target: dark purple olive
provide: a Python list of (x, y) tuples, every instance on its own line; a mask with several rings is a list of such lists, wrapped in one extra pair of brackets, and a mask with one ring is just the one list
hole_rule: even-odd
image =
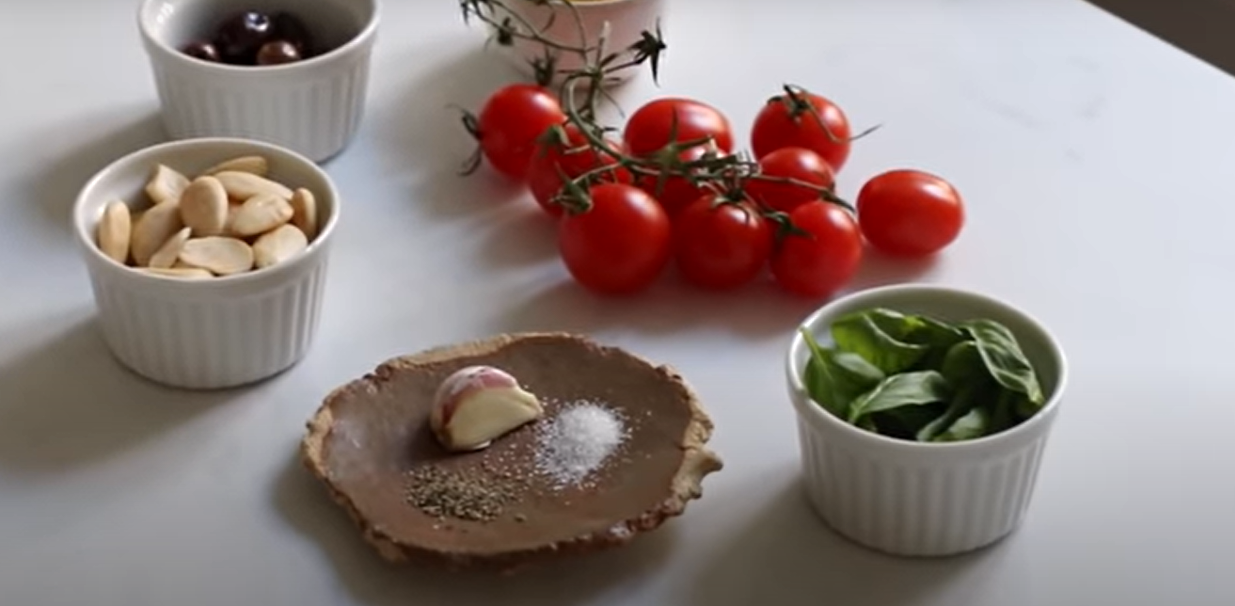
[(271, 20), (266, 14), (255, 11), (246, 11), (235, 15), (221, 23), (216, 31), (215, 42), (223, 59), (230, 63), (250, 65), (254, 63), (258, 50), (267, 42), (273, 38), (273, 29)]
[(216, 47), (212, 43), (205, 41), (193, 41), (183, 47), (182, 52), (188, 55), (204, 61), (213, 62), (220, 62), (220, 55)]
[(283, 64), (295, 62), (301, 60), (302, 58), (298, 49), (293, 43), (283, 40), (269, 41), (261, 47), (256, 56), (256, 64), (266, 66)]
[(277, 12), (271, 18), (275, 37), (289, 42), (296, 46), (302, 58), (313, 56), (315, 42), (314, 38), (302, 20), (291, 13), (285, 12)]

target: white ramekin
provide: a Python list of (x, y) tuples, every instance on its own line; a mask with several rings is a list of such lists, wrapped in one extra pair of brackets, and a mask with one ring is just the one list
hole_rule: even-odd
[[(555, 42), (575, 47), (596, 45), (607, 23), (609, 29), (606, 49), (611, 52), (627, 48), (640, 40), (644, 31), (654, 32), (663, 27), (665, 0), (590, 0), (573, 2), (579, 18), (575, 20), (570, 9), (560, 0), (541, 5), (525, 0), (507, 0), (506, 5), (521, 18), (541, 31), (544, 36)], [(555, 52), (539, 42), (518, 39), (510, 46), (503, 48), (504, 55), (526, 74), (533, 75), (531, 60), (544, 57), (546, 51)], [(558, 53), (557, 70), (577, 70), (585, 65), (578, 53)], [(637, 74), (635, 69), (627, 68), (614, 73), (611, 82), (625, 81)], [(636, 69), (648, 70), (647, 65)]]
[(379, 22), (377, 0), (317, 0), (309, 2), (263, 0), (251, 4), (256, 8), (287, 9), (302, 18), (315, 33), (326, 31), (339, 44), (333, 50), (300, 62), (274, 66), (248, 67), (206, 62), (183, 54), (177, 49), (235, 11), (250, 7), (234, 0), (142, 0), (139, 11), (139, 27), (154, 76), (166, 129), (173, 138), (224, 137), (255, 139), (286, 147), (320, 163), (346, 148), (362, 119), (369, 77), (371, 55)]
[(884, 437), (848, 424), (813, 402), (805, 391), (801, 373), (810, 355), (802, 335), (795, 333), (789, 348), (786, 367), (789, 395), (796, 410), (807, 499), (827, 524), (843, 536), (875, 550), (902, 556), (947, 556), (966, 552), (995, 543), (1018, 527), (1030, 503), (1044, 449), (1066, 385), (1067, 363), (1058, 342), (1041, 324), (1027, 314), (999, 300), (971, 292), (930, 285), (900, 285), (861, 291), (825, 305), (801, 324), (824, 344), (832, 321), (847, 313), (873, 307), (886, 307), (909, 313), (922, 313), (953, 321), (985, 317), (1004, 323), (1013, 332), (1037, 371), (1048, 402), (1036, 416), (1005, 432), (973, 441), (950, 443), (918, 443)]
[[(169, 386), (192, 389), (217, 389), (252, 383), (281, 372), (298, 362), (310, 347), (318, 327), (330, 245), (339, 216), (339, 195), (331, 179), (314, 162), (289, 150), (261, 142), (232, 139), (212, 138), (177, 141), (143, 149), (117, 160), (96, 174), (79, 193), (74, 210), (75, 233), (89, 273), (104, 339), (120, 362), (141, 376)], [(108, 202), (121, 199), (137, 210), (149, 206), (142, 191), (156, 162), (192, 175), (230, 157), (260, 154), (269, 159), (270, 177), (291, 187), (306, 187), (317, 196), (320, 231), (305, 252), (276, 266), (245, 274), (199, 281), (182, 280), (153, 276), (124, 266), (103, 255), (96, 245), (96, 227)]]

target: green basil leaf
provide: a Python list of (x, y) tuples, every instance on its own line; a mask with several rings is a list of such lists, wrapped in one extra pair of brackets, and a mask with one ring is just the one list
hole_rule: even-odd
[(850, 404), (859, 396), (874, 388), (884, 379), (884, 374), (877, 368), (858, 355), (821, 347), (809, 331), (802, 329), (802, 335), (812, 355), (804, 371), (804, 382), (808, 393), (814, 401), (841, 418), (846, 418)]
[(886, 310), (876, 309), (845, 315), (831, 325), (831, 334), (838, 348), (843, 351), (858, 354), (886, 374), (890, 375), (906, 371), (921, 359), (930, 348), (925, 345), (908, 343), (898, 339), (894, 334), (902, 334), (910, 329), (907, 316)]
[(1033, 368), (1021, 349), (1015, 337), (1008, 328), (997, 322), (990, 320), (975, 320), (962, 324), (962, 328), (972, 336), (987, 368), (993, 378), (1006, 389), (1023, 394), (1035, 410), (1044, 404), (1044, 395)]
[(946, 413), (948, 406), (944, 401), (939, 403), (916, 406), (908, 406), (871, 414), (866, 419), (872, 419), (882, 435), (907, 440), (917, 440), (916, 436), (928, 425), (938, 419)]
[(952, 346), (948, 349), (942, 362), (940, 372), (952, 385), (960, 385), (972, 382), (982, 382), (991, 378), (976, 343), (972, 341), (962, 341)]
[(899, 374), (888, 377), (873, 389), (859, 397), (851, 404), (848, 417), (851, 423), (857, 423), (864, 417), (875, 413), (907, 407), (928, 405), (946, 401), (949, 395), (949, 384), (940, 373), (933, 371), (921, 371)]
[(931, 440), (935, 442), (952, 442), (976, 439), (991, 434), (991, 413), (985, 407), (976, 407), (959, 418), (944, 431)]

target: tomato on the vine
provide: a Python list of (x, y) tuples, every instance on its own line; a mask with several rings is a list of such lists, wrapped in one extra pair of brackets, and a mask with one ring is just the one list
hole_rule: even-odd
[(848, 119), (840, 107), (824, 97), (802, 90), (795, 90), (792, 95), (787, 93), (773, 98), (758, 113), (752, 126), (751, 147), (756, 158), (761, 158), (779, 149), (787, 147), (799, 147), (812, 150), (825, 160), (835, 172), (839, 172), (847, 161), (851, 145), (851, 129)]
[[(759, 173), (767, 177), (789, 179), (802, 182), (818, 188), (833, 189), (835, 185), (835, 176), (830, 165), (812, 150), (796, 147), (785, 147), (767, 154), (759, 160)], [(788, 213), (803, 204), (821, 199), (821, 193), (816, 189), (800, 185), (763, 180), (754, 178), (747, 181), (745, 188), (751, 198), (771, 209)]]
[[(679, 212), (709, 191), (700, 185), (696, 185), (684, 177), (673, 176), (665, 178), (662, 183), (658, 175), (642, 175), (635, 180), (635, 184), (658, 200), (672, 218)], [(718, 147), (705, 145), (690, 147), (680, 152), (677, 156), (681, 162), (691, 162), (699, 160), (710, 152), (718, 152)]]
[(705, 289), (726, 290), (742, 286), (757, 277), (767, 264), (774, 244), (774, 231), (755, 206), (746, 201), (730, 201), (722, 194), (705, 194), (684, 208), (673, 220), (673, 235), (675, 258), (679, 272), (686, 282)]
[[(529, 188), (536, 202), (551, 216), (557, 217), (563, 214), (564, 208), (552, 200), (564, 186), (562, 178), (563, 173), (568, 179), (575, 179), (593, 170), (608, 166), (614, 166), (613, 171), (601, 173), (597, 177), (596, 183), (611, 182), (631, 182), (630, 172), (618, 165), (618, 160), (610, 154), (599, 150), (589, 144), (588, 138), (573, 123), (563, 127), (564, 138), (551, 132), (542, 137), (531, 160), (527, 175)], [(617, 149), (618, 143), (605, 139), (611, 148)]]
[(780, 241), (771, 261), (771, 268), (774, 279), (785, 291), (805, 297), (818, 298), (830, 296), (849, 282), (857, 271), (862, 257), (862, 241), (859, 229), (849, 212), (837, 205), (826, 202), (811, 202), (798, 207), (788, 216), (794, 230)]
[(939, 177), (922, 171), (903, 169), (886, 172), (871, 179), (860, 190), (857, 201), (858, 220), (862, 233), (874, 248), (895, 256), (918, 257), (933, 254), (953, 242), (958, 236), (965, 221), (964, 205), (959, 193), (950, 183)]
[(734, 144), (730, 122), (719, 110), (703, 102), (684, 98), (660, 98), (643, 105), (630, 116), (623, 132), (623, 138), (630, 153), (637, 156), (646, 156), (660, 150), (672, 142), (687, 142), (711, 136), (716, 146), (725, 153), (731, 152)]
[(587, 289), (604, 295), (627, 295), (646, 289), (660, 276), (671, 258), (671, 222), (661, 206), (647, 193), (631, 185), (616, 183), (594, 185), (589, 191), (591, 207), (581, 212), (565, 214), (559, 226), (559, 248), (563, 261), (573, 278)]
[(475, 129), (483, 155), (496, 170), (512, 178), (521, 179), (525, 177), (538, 140), (550, 127), (564, 123), (567, 117), (556, 97), (544, 87), (528, 84), (512, 84), (499, 89), (486, 101), (477, 118)]

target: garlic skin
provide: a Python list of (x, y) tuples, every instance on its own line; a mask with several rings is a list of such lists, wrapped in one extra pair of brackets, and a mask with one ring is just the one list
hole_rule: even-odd
[(465, 452), (485, 449), (495, 440), (526, 424), (542, 417), (544, 413), (543, 407), (535, 395), (523, 389), (512, 375), (500, 369), (488, 366), (471, 366), (460, 369), (449, 376), (438, 387), (430, 417), (430, 428), (441, 445), (451, 452)]

